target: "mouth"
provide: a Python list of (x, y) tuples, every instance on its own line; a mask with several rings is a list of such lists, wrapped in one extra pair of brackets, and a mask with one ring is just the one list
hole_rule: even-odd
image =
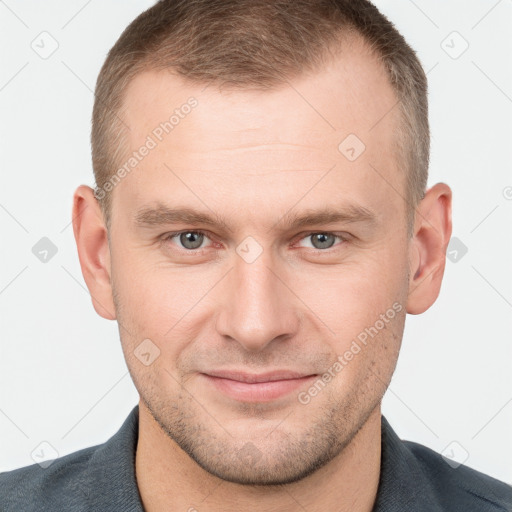
[(300, 387), (308, 383), (319, 376), (316, 374), (307, 374), (285, 370), (278, 370), (259, 374), (251, 374), (241, 371), (214, 371), (200, 374), (206, 381), (218, 391), (227, 396), (238, 401), (249, 402), (268, 402), (285, 396)]

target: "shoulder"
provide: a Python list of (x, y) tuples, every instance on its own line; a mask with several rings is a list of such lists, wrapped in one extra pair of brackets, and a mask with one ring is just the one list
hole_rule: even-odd
[(104, 443), (82, 449), (53, 460), (50, 464), (35, 464), (0, 474), (0, 511), (5, 512), (51, 512), (63, 510), (77, 512), (96, 510), (104, 512), (110, 511), (143, 512), (135, 476), (135, 455), (138, 436), (138, 406), (135, 406), (118, 431)]
[(410, 441), (402, 441), (403, 445), (414, 457), (431, 486), (435, 491), (438, 501), (449, 510), (458, 510), (466, 512), (501, 511), (512, 512), (512, 486), (490, 476), (464, 465), (450, 465), (442, 455), (427, 447), (418, 443)]
[(96, 451), (101, 445), (85, 448), (54, 460), (47, 467), (37, 464), (30, 465), (0, 474), (0, 509), (7, 512), (23, 510), (25, 512), (59, 510), (85, 510), (87, 502), (87, 494), (83, 484), (89, 461)]
[(512, 486), (469, 467), (464, 465), (458, 465), (430, 448), (416, 442), (400, 439), (385, 417), (382, 415), (382, 437), (381, 470), (378, 494), (377, 493), (375, 512), (386, 512), (404, 510), (413, 510), (417, 512), (512, 512)]

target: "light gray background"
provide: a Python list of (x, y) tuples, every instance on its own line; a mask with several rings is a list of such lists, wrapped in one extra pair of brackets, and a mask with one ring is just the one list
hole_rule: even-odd
[[(81, 273), (70, 221), (73, 191), (81, 182), (93, 186), (89, 141), (94, 82), (107, 52), (128, 23), (153, 2), (147, 1), (116, 2), (112, 0), (36, 1), (0, 0), (0, 138), (2, 258), (0, 272), (1, 349), (0, 356), (0, 472), (33, 463), (43, 451), (45, 459), (55, 457), (49, 442), (59, 456), (102, 442), (115, 433), (138, 398), (124, 362), (115, 322), (104, 320), (95, 313)], [(421, 316), (407, 316), (403, 347), (395, 374), (384, 400), (382, 410), (401, 438), (418, 441), (452, 458), (452, 464), (467, 457), (467, 465), (512, 484), (512, 346), (512, 271), (512, 172), (511, 168), (512, 100), (511, 32), (512, 0), (486, 1), (379, 0), (375, 3), (396, 25), (417, 52), (429, 76), (432, 153), (429, 186), (441, 180), (453, 187), (453, 233), (468, 249), (464, 256), (456, 244), (458, 261), (448, 261), (441, 293), (433, 307)], [(35, 257), (31, 248), (44, 236), (56, 245), (58, 252), (45, 264)], [(57, 40), (58, 49), (44, 60), (30, 45), (51, 49), (51, 38)], [(470, 46), (459, 56), (465, 42)]]

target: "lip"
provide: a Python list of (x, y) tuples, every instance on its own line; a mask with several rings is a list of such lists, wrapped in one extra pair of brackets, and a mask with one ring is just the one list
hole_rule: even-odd
[(258, 374), (251, 374), (240, 371), (212, 371), (207, 374), (203, 373), (201, 375), (217, 390), (235, 400), (247, 402), (267, 402), (284, 396), (318, 376), (317, 375), (300, 373), (286, 370), (279, 370)]

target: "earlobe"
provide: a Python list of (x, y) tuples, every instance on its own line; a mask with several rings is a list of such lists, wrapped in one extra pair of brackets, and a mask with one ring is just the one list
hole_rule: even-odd
[(435, 301), (439, 294), (446, 261), (446, 251), (452, 233), (451, 204), (452, 193), (447, 184), (439, 183), (429, 189), (420, 203), (416, 211), (416, 219), (413, 237), (410, 242), (411, 246), (410, 257), (410, 272), (415, 275), (409, 282), (409, 292), (406, 311), (411, 314), (420, 314), (427, 310)]
[(93, 189), (81, 184), (74, 193), (73, 202), (72, 219), (74, 235), (83, 276), (90, 293), (93, 305), (97, 313), (104, 318), (111, 320), (116, 318), (112, 292), (110, 251), (106, 228), (100, 206), (94, 194)]

